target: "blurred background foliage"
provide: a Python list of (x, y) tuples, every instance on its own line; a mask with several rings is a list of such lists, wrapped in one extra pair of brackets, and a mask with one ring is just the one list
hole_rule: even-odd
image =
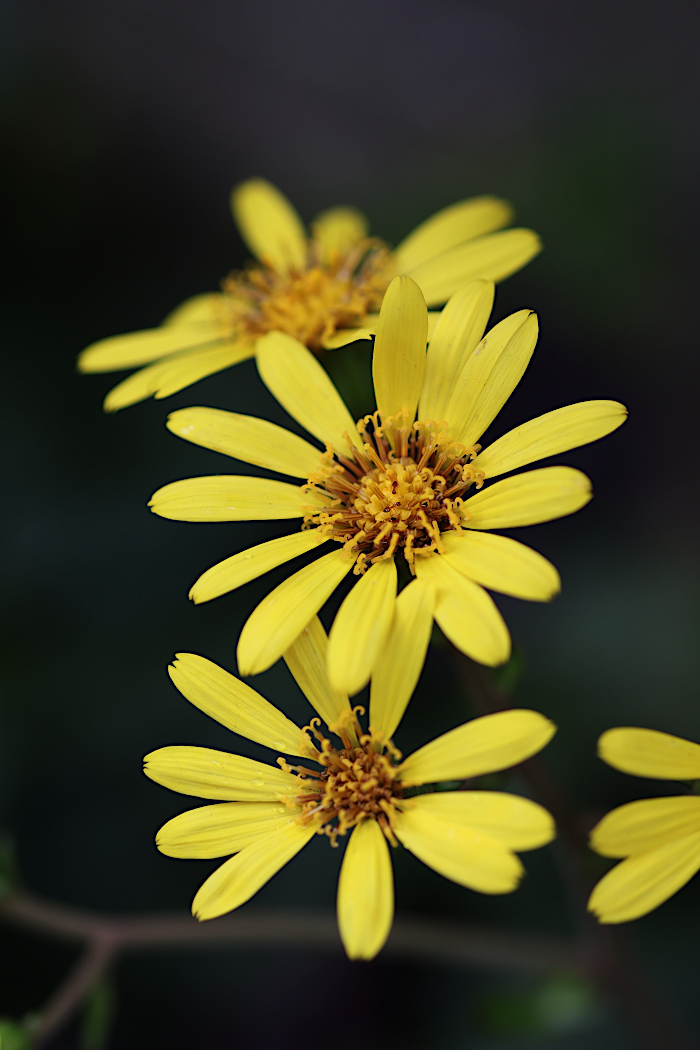
[[(226, 459), (176, 439), (162, 426), (167, 411), (195, 403), (284, 418), (248, 363), (163, 402), (148, 402), (107, 418), (100, 403), (115, 377), (77, 377), (76, 352), (100, 336), (152, 326), (189, 294), (211, 289), (247, 256), (228, 215), (228, 190), (238, 180), (261, 173), (280, 185), (307, 220), (324, 207), (349, 202), (366, 210), (375, 232), (394, 243), (432, 211), (471, 194), (496, 193), (515, 201), (519, 221), (543, 234), (544, 255), (498, 289), (495, 319), (527, 305), (541, 314), (541, 339), (527, 375), (492, 429), (492, 437), (542, 411), (586, 398), (618, 398), (631, 407), (629, 424), (605, 442), (559, 458), (591, 473), (596, 499), (578, 516), (517, 533), (559, 566), (565, 588), (550, 607), (499, 598), (521, 655), (514, 702), (541, 710), (561, 727), (546, 755), (591, 824), (605, 809), (659, 788), (612, 771), (595, 758), (595, 738), (610, 725), (639, 724), (700, 739), (698, 695), (697, 401), (698, 165), (695, 3), (618, 2), (358, 0), (352, 3), (93, 0), (6, 0), (0, 11), (4, 199), (10, 222), (3, 284), (5, 565), (1, 611), (0, 824), (14, 834), (22, 877), (37, 893), (108, 911), (182, 908), (213, 863), (172, 861), (155, 853), (152, 834), (187, 802), (141, 777), (140, 756), (165, 743), (193, 743), (262, 755), (195, 711), (172, 688), (164, 669), (176, 650), (201, 652), (235, 672), (235, 641), (248, 612), (281, 572), (196, 610), (185, 595), (201, 570), (238, 548), (283, 533), (274, 524), (192, 525), (158, 520), (144, 506), (153, 489), (178, 477), (227, 471)], [(561, 977), (507, 976), (379, 957), (370, 967), (308, 952), (222, 949), (127, 960), (93, 1014), (117, 995), (113, 1047), (304, 1046), (320, 1036), (338, 1046), (500, 1050), (523, 1047), (616, 1050), (637, 1045), (604, 999)], [(396, 857), (397, 910), (567, 935), (580, 920), (567, 903), (556, 846), (525, 856), (528, 875), (517, 894), (492, 900), (449, 884), (405, 852)], [(693, 883), (659, 911), (625, 931), (631, 949), (685, 1019), (696, 1023), (700, 887)], [(53, 943), (0, 927), (0, 1013), (16, 1019), (39, 1008), (72, 956)], [(463, 721), (471, 709), (447, 651), (433, 651), (396, 743), (405, 750)], [(340, 853), (318, 839), (248, 906), (306, 905), (332, 909)], [(253, 683), (294, 717), (305, 718), (304, 702), (282, 666)], [(329, 366), (351, 396), (367, 384), (368, 353), (342, 350)], [(55, 1042), (57, 1047), (97, 1046), (90, 1016)]]

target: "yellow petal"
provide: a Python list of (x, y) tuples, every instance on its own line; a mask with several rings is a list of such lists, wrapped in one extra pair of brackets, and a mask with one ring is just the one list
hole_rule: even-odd
[(382, 302), (373, 355), (372, 370), (377, 407), (384, 419), (407, 410), (409, 425), (414, 419), (424, 375), (427, 340), (427, 310), (421, 290), (410, 278), (399, 276), (392, 280)]
[(453, 389), (444, 413), (449, 425), (450, 437), (469, 446), (476, 443), (499, 412), (519, 382), (532, 355), (537, 340), (538, 328), (536, 314), (523, 310), (506, 318), (489, 331), (469, 357), (462, 371), (454, 378)]
[(398, 271), (404, 273), (446, 251), (473, 239), (502, 228), (511, 221), (513, 213), (511, 205), (505, 200), (489, 196), (481, 196), (464, 200), (444, 208), (419, 225), (394, 251)]
[(105, 411), (113, 412), (137, 403), (152, 396), (156, 399), (163, 399), (208, 376), (224, 370), (253, 356), (253, 344), (246, 340), (237, 339), (229, 342), (221, 342), (209, 347), (195, 349), (172, 356), (148, 366), (129, 376), (112, 389), (105, 398), (103, 405)]
[(411, 267), (407, 272), (421, 287), (428, 306), (438, 305), (445, 302), (468, 280), (481, 278), (498, 282), (518, 271), (541, 251), (541, 243), (534, 231), (527, 229), (513, 229), (483, 236), (445, 251), (433, 259)]
[(516, 709), (479, 717), (437, 738), (408, 757), (401, 765), (399, 776), (404, 785), (464, 779), (508, 768), (525, 760), (541, 750), (555, 734), (556, 727), (542, 715), (532, 710)]
[(554, 839), (556, 831), (553, 819), (547, 810), (533, 801), (507, 793), (488, 791), (443, 791), (415, 796), (401, 804), (407, 808), (416, 809), (449, 827), (468, 828), (481, 832), (511, 850), (530, 850), (544, 845)]
[(216, 320), (219, 316), (226, 298), (220, 293), (203, 293), (191, 297), (180, 304), (168, 314), (162, 323), (166, 325), (181, 325), (196, 324)]
[(284, 773), (280, 768), (224, 752), (194, 746), (177, 745), (161, 748), (144, 757), (144, 772), (152, 780), (174, 791), (203, 798), (230, 801), (278, 801), (286, 797), (294, 798), (299, 793), (301, 780), (293, 774)]
[(604, 732), (598, 742), (598, 754), (606, 762), (615, 768), (630, 774), (644, 777), (682, 781), (700, 779), (700, 744), (650, 729), (619, 727)]
[(524, 870), (518, 858), (498, 841), (478, 830), (453, 825), (435, 819), (433, 815), (418, 808), (410, 808), (397, 815), (392, 824), (396, 837), (424, 863), (446, 878), (481, 893), (492, 894), (508, 893), (516, 889)]
[(445, 560), (456, 570), (482, 586), (512, 596), (533, 601), (549, 601), (560, 591), (560, 576), (552, 564), (534, 550), (512, 539), (489, 533), (466, 530), (461, 532), (455, 531), (444, 533), (442, 538), (446, 551)]
[(196, 894), (192, 904), (192, 912), (198, 920), (212, 919), (235, 909), (247, 901), (308, 843), (316, 832), (315, 827), (304, 827), (297, 823), (291, 823), (246, 847), (219, 867), (205, 882)]
[(616, 808), (606, 815), (591, 832), (591, 847), (602, 855), (617, 858), (657, 849), (667, 843), (700, 831), (700, 798), (696, 796), (673, 797), (638, 800)]
[(356, 328), (340, 329), (323, 339), (323, 348), (327, 350), (335, 350), (360, 340), (370, 340), (375, 335), (376, 327), (370, 327), (366, 325), (361, 328)]
[(391, 929), (394, 911), (394, 892), (392, 867), (386, 838), (375, 820), (367, 819), (353, 830), (346, 848), (339, 877), (337, 901), (337, 914), (341, 939), (349, 959), (373, 959), (384, 945)]
[(544, 458), (561, 453), (602, 438), (620, 426), (627, 418), (627, 408), (618, 402), (606, 400), (598, 400), (578, 403), (555, 410), (527, 422), (504, 435), (479, 454), (474, 465), (483, 470), (487, 478), (491, 478)]
[(187, 700), (231, 731), (279, 752), (297, 756), (308, 756), (313, 749), (299, 727), (256, 691), (211, 661), (197, 654), (179, 653), (168, 670), (171, 680)]
[(431, 337), (426, 359), (425, 376), (420, 399), (419, 416), (421, 420), (433, 419), (439, 422), (446, 419), (446, 411), (455, 386), (469, 358), (483, 336), (493, 303), (495, 287), (492, 281), (476, 280), (469, 282), (452, 296), (440, 314)]
[(361, 577), (344, 600), (336, 615), (329, 635), (328, 656), (328, 668), (329, 680), (333, 688), (347, 691), (351, 696), (360, 691), (368, 682), (391, 625), (396, 598), (397, 574), (394, 558), (376, 561)]
[(208, 601), (235, 589), (277, 567), (317, 547), (327, 541), (325, 536), (320, 534), (318, 529), (309, 529), (271, 540), (239, 553), (213, 566), (200, 576), (189, 592), (190, 599), (196, 604)]
[(490, 485), (465, 501), (464, 507), (469, 529), (497, 529), (531, 525), (555, 519), (576, 512), (588, 503), (592, 497), (590, 480), (581, 472), (572, 468), (556, 466), (537, 469), (502, 480)]
[(296, 820), (301, 813), (300, 807), (289, 807), (276, 802), (232, 802), (203, 806), (180, 814), (163, 825), (156, 836), (156, 847), (167, 856), (185, 859), (211, 859), (230, 855)]
[(638, 918), (650, 912), (668, 899), (687, 883), (700, 868), (700, 832), (693, 834), (668, 843), (660, 848), (631, 857), (618, 864), (600, 880), (594, 889), (588, 903), (589, 910), (596, 914), (600, 922), (610, 924), (625, 922)]
[(374, 667), (371, 684), (369, 722), (373, 735), (386, 741), (391, 738), (400, 722), (417, 683), (424, 664), (432, 628), (436, 591), (431, 580), (416, 579), (403, 589), (396, 600), (391, 628)]
[(240, 673), (244, 676), (260, 673), (270, 667), (290, 646), (352, 568), (353, 562), (342, 548), (333, 551), (300, 570), (275, 588), (255, 609), (244, 626), (238, 642), (237, 656)]
[(330, 726), (337, 724), (343, 715), (351, 710), (347, 693), (332, 688), (328, 679), (327, 662), (328, 638), (319, 617), (314, 616), (291, 645), (284, 653), (284, 659), (291, 673), (309, 701), (326, 724)]
[(490, 596), (479, 585), (468, 579), (451, 565), (447, 556), (432, 555), (416, 559), (416, 571), (419, 579), (433, 582), (437, 590), (434, 616), (441, 629), (457, 648), (479, 662), (492, 666), (505, 662), (510, 656), (510, 636), (501, 615)]
[(297, 340), (281, 332), (269, 332), (256, 342), (256, 361), (261, 377), (272, 393), (292, 417), (324, 444), (329, 444), (344, 453), (347, 448), (346, 433), (358, 448), (362, 447), (355, 423), (330, 378), (313, 354)]
[(275, 480), (231, 475), (197, 477), (171, 483), (156, 491), (149, 502), (152, 512), (162, 517), (174, 520), (197, 521), (227, 521), (281, 519), (303, 517), (310, 497), (302, 495), (300, 487)]
[(80, 372), (87, 373), (107, 372), (135, 367), (161, 358), (172, 353), (195, 348), (222, 339), (223, 331), (221, 324), (215, 320), (190, 326), (167, 326), (133, 332), (103, 339), (89, 346), (79, 354), (77, 365)]
[(369, 226), (367, 218), (355, 208), (344, 206), (338, 206), (322, 212), (311, 224), (312, 237), (319, 250), (321, 259), (325, 264), (331, 264), (369, 235)]
[(281, 273), (303, 269), (306, 263), (307, 249), (306, 235), (303, 223), (295, 210), (285, 196), (267, 180), (255, 177), (234, 187), (231, 196), (232, 213), (242, 238), (255, 256), (266, 265)]
[(294, 477), (307, 479), (309, 475), (318, 469), (321, 455), (318, 449), (288, 430), (263, 419), (211, 408), (195, 407), (180, 410), (169, 415), (167, 422), (168, 430), (191, 442), (246, 462)]

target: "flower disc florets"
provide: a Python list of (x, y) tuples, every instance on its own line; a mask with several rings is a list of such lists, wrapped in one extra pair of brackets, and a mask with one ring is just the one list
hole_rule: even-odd
[(380, 743), (370, 734), (361, 734), (357, 716), (365, 711), (358, 706), (344, 724), (332, 727), (343, 743), (343, 748), (337, 748), (318, 731), (319, 719), (313, 719), (306, 731), (314, 735), (320, 746), (316, 759), (323, 769), (316, 771), (304, 766), (289, 766), (284, 759), (278, 759), (279, 764), (288, 771), (298, 773), (304, 781), (304, 789), (297, 797), (286, 801), (303, 809), (299, 820), (304, 824), (317, 823), (319, 833), (326, 834), (334, 846), (339, 835), (344, 835), (363, 820), (375, 819), (392, 845), (397, 845), (390, 825), (397, 801), (404, 795), (396, 776), (401, 755), (390, 743)]
[(307, 490), (326, 502), (324, 509), (311, 508), (305, 519), (305, 527), (319, 527), (328, 538), (344, 544), (351, 555), (357, 558), (354, 572), (362, 575), (373, 561), (391, 557), (401, 549), (412, 573), (416, 557), (444, 551), (440, 533), (459, 528), (469, 519), (462, 498), (471, 485), (482, 486), (485, 475), (472, 464), (481, 446), (468, 447), (449, 440), (442, 425), (431, 421), (407, 424), (405, 419), (379, 421), (379, 413), (361, 419), (356, 426), (365, 443), (363, 453), (348, 439), (348, 455), (341, 455), (329, 447), (316, 474), (309, 476)]
[(365, 238), (345, 252), (335, 252), (330, 259), (323, 259), (318, 245), (312, 239), (308, 243), (306, 268), (280, 273), (267, 266), (252, 265), (246, 270), (233, 272), (222, 282), (224, 319), (234, 330), (252, 337), (271, 331), (282, 331), (296, 338), (314, 351), (321, 350), (324, 341), (340, 329), (361, 327), (368, 313), (378, 310), (393, 273), (392, 255), (386, 244), (375, 238)]

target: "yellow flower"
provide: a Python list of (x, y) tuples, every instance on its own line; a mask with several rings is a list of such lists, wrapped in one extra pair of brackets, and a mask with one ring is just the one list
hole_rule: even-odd
[[(588, 907), (602, 923), (621, 923), (646, 915), (668, 899), (686, 884), (700, 868), (700, 797), (694, 794), (638, 800), (611, 810), (591, 832), (591, 847), (604, 856), (624, 859), (603, 877), (593, 890)], [(700, 781), (700, 745), (665, 733), (639, 728), (615, 728), (604, 733), (599, 739), (599, 755), (608, 764), (624, 772), (638, 776), (679, 781)]]
[[(548, 843), (554, 836), (553, 818), (539, 804), (507, 793), (473, 790), (406, 795), (409, 788), (445, 780), (459, 780), (510, 767), (539, 751), (551, 738), (556, 728), (538, 712), (512, 709), (472, 720), (425, 745), (404, 760), (389, 739), (408, 702), (427, 644), (426, 635), (419, 660), (415, 659), (412, 635), (399, 632), (412, 673), (390, 667), (370, 699), (370, 732), (362, 733), (358, 720), (363, 708), (351, 709), (347, 697), (331, 688), (325, 670), (326, 635), (315, 617), (284, 657), (318, 715), (302, 730), (252, 689), (200, 655), (179, 654), (169, 672), (175, 685), (191, 703), (235, 732), (303, 763), (292, 764), (279, 757), (277, 766), (201, 747), (167, 746), (145, 757), (145, 774), (172, 790), (218, 802), (185, 812), (164, 824), (156, 838), (158, 848), (170, 857), (219, 858), (234, 854), (205, 881), (193, 900), (192, 911), (199, 920), (215, 918), (244, 904), (316, 834), (327, 835), (332, 845), (349, 833), (338, 884), (337, 909), (341, 938), (350, 958), (373, 958), (383, 946), (393, 921), (394, 897), (389, 845), (401, 844), (445, 877), (481, 893), (500, 894), (514, 891), (524, 871), (514, 850), (529, 850)], [(335, 743), (320, 731), (321, 717), (338, 738)], [(426, 587), (417, 581), (405, 590), (419, 592)]]
[(557, 409), (512, 430), (481, 452), (477, 442), (517, 385), (533, 352), (537, 336), (537, 317), (525, 309), (501, 321), (482, 339), (495, 291), (491, 281), (470, 281), (446, 304), (426, 355), (427, 310), (420, 288), (407, 276), (393, 280), (381, 309), (372, 363), (377, 411), (355, 424), (328, 375), (308, 349), (289, 336), (272, 332), (258, 341), (257, 362), (263, 380), (287, 411), (328, 449), (322, 456), (311, 443), (267, 421), (203, 407), (173, 412), (167, 426), (179, 436), (234, 457), (307, 482), (303, 485), (234, 475), (192, 478), (167, 485), (152, 496), (152, 511), (166, 518), (195, 521), (297, 518), (302, 529), (230, 557), (202, 574), (189, 594), (196, 603), (211, 600), (330, 540), (339, 546), (286, 579), (259, 604), (243, 628), (238, 647), (239, 671), (245, 676), (262, 672), (275, 662), (353, 568), (359, 578), (340, 608), (330, 634), (329, 671), (333, 685), (354, 694), (367, 684), (392, 622), (397, 593), (397, 566), (434, 583), (434, 617), (442, 630), (461, 651), (490, 666), (507, 660), (511, 648), (508, 631), (485, 587), (524, 599), (547, 602), (559, 589), (558, 572), (541, 555), (512, 539), (484, 532), (547, 521), (576, 511), (591, 499), (590, 483), (583, 473), (568, 467), (548, 467), (510, 477), (483, 488), (483, 483), (527, 464), (600, 438), (624, 422), (626, 409), (614, 401), (590, 401)]
[(78, 359), (81, 372), (109, 372), (146, 365), (115, 387), (105, 398), (104, 409), (112, 412), (152, 396), (163, 399), (195, 382), (253, 356), (258, 338), (266, 332), (279, 331), (292, 335), (313, 350), (332, 349), (375, 333), (378, 309), (389, 282), (396, 273), (409, 273), (421, 286), (429, 305), (440, 305), (468, 278), (483, 277), (499, 281), (520, 269), (540, 251), (540, 241), (530, 229), (501, 230), (513, 217), (508, 202), (489, 196), (469, 199), (445, 208), (414, 230), (393, 252), (379, 239), (369, 237), (365, 216), (350, 207), (337, 207), (324, 212), (312, 223), (310, 237), (292, 205), (274, 186), (262, 179), (252, 179), (232, 191), (232, 212), (242, 237), (259, 262), (224, 279), (221, 293), (199, 295), (180, 305), (160, 327), (104, 339), (86, 348)]

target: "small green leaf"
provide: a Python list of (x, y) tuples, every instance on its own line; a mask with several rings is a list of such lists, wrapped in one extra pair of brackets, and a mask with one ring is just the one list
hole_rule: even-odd
[(0, 1019), (0, 1050), (31, 1050), (32, 1042), (28, 1032), (23, 1026), (11, 1021)]
[[(116, 1000), (114, 985), (110, 980), (102, 980), (93, 987), (85, 1000), (82, 1023), (80, 1050), (104, 1050), (110, 1035), (115, 1014)], [(0, 1046), (0, 1050), (5, 1049)]]

